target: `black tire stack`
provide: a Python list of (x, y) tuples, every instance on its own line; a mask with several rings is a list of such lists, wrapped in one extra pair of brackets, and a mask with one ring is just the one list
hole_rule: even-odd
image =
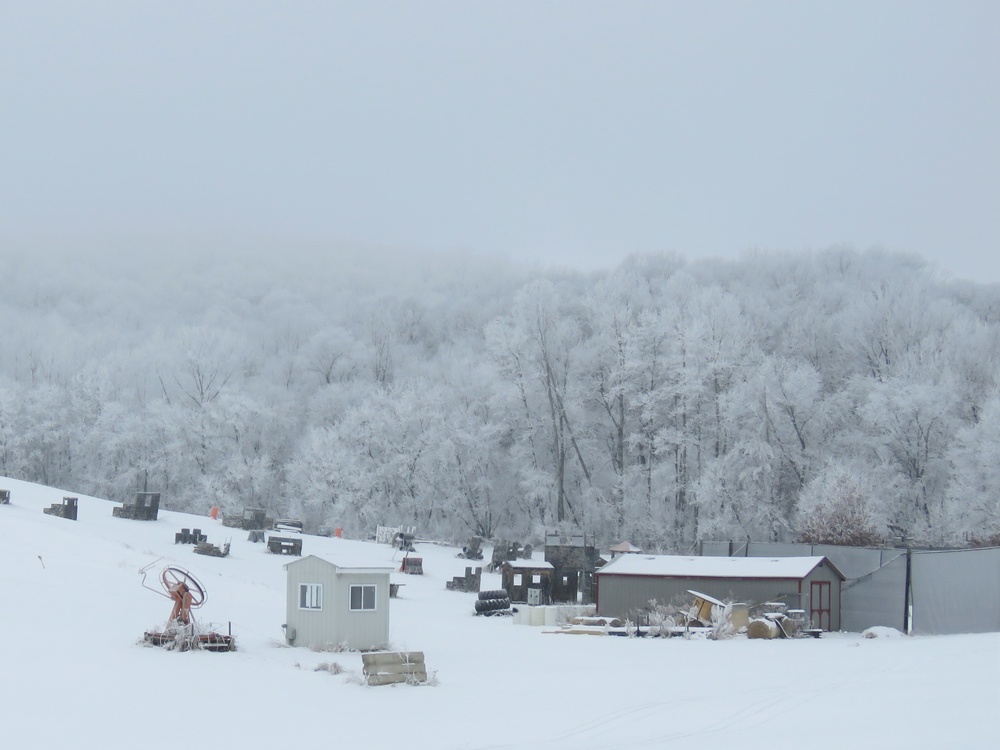
[(510, 610), (511, 604), (508, 594), (505, 590), (490, 590), (479, 592), (477, 601), (475, 603), (475, 611), (476, 615), (490, 616), (499, 615), (508, 615), (512, 614)]

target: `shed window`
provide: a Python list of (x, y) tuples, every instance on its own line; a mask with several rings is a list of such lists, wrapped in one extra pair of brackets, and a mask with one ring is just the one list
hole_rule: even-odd
[(513, 575), (513, 586), (522, 586), (522, 574), (518, 573)]
[(350, 585), (350, 610), (355, 611), (374, 611), (376, 608), (376, 592), (377, 588), (375, 584)]
[(299, 585), (299, 608), (307, 610), (322, 610), (322, 598), (323, 588), (322, 584), (314, 583), (303, 583)]

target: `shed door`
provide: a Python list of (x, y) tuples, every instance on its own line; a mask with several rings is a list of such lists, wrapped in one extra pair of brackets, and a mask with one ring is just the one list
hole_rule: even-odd
[(814, 627), (828, 631), (832, 628), (831, 597), (831, 583), (827, 581), (813, 581), (810, 585), (810, 619)]

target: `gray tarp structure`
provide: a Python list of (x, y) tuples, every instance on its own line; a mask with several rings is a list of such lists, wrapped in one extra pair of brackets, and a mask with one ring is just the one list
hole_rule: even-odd
[(1000, 631), (1000, 548), (939, 551), (913, 551), (911, 561), (911, 574), (912, 632), (916, 634), (936, 634), (993, 632)]
[(905, 632), (905, 620), (906, 550), (886, 550), (896, 554), (886, 564), (867, 574), (844, 582), (841, 595), (842, 607), (842, 628), (847, 631), (860, 632), (872, 626), (886, 626)]
[[(849, 580), (865, 576), (879, 569), (889, 559), (896, 557), (905, 550), (885, 550), (868, 548), (848, 547), (829, 545), (801, 545), (815, 551), (809, 556), (818, 555), (827, 556)], [(882, 554), (888, 552), (888, 557)]]
[(732, 542), (726, 541), (706, 541), (701, 542), (699, 546), (699, 554), (703, 556), (736, 556), (732, 549)]
[(752, 557), (790, 557), (815, 556), (805, 552), (812, 546), (798, 543), (779, 543), (763, 542), (761, 543), (750, 543), (751, 551), (745, 556)]
[(815, 545), (804, 543), (785, 543), (721, 541), (702, 541), (700, 545), (700, 555), (705, 556), (754, 557), (778, 557), (825, 556), (849, 579), (863, 576), (876, 570), (884, 564), (898, 555), (902, 550), (852, 547), (832, 545)]
[(911, 550), (910, 555), (910, 593), (908, 614), (906, 591), (907, 549), (878, 549), (792, 543), (768, 543), (723, 541), (701, 542), (701, 554), (708, 556), (826, 556), (847, 578), (842, 587), (842, 628), (851, 631), (861, 631), (873, 626), (889, 626), (905, 632), (909, 615), (909, 631), (915, 634), (945, 634), (1000, 631), (1000, 548), (949, 550)]

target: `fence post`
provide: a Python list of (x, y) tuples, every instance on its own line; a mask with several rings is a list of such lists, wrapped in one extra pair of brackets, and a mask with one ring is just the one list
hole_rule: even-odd
[(912, 611), (911, 588), (911, 562), (912, 550), (908, 544), (906, 550), (906, 568), (905, 579), (904, 602), (904, 632), (908, 635), (912, 634)]

